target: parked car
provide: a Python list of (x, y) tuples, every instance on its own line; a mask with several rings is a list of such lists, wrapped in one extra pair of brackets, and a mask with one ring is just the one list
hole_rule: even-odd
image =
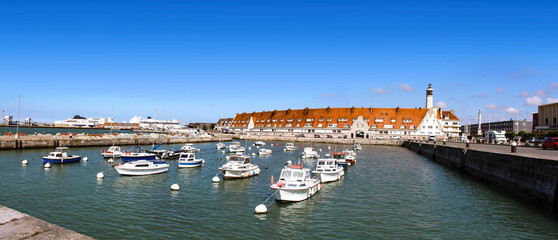
[(436, 141), (436, 137), (434, 136), (429, 136), (428, 139), (428, 141)]
[(546, 138), (542, 144), (542, 148), (543, 150), (549, 148), (551, 148), (557, 150), (558, 148), (558, 137), (554, 137), (550, 138)]
[(327, 135), (327, 138), (333, 138), (333, 136), (331, 135)]
[(314, 137), (317, 138), (321, 138), (321, 136), (317, 134), (315, 134)]
[(305, 137), (305, 135), (303, 134), (299, 134), (299, 135), (294, 136), (296, 137)]
[(375, 139), (379, 140), (383, 140), (386, 138), (383, 136), (379, 136)]
[(390, 138), (393, 140), (399, 140), (400, 138), (400, 136), (391, 136)]

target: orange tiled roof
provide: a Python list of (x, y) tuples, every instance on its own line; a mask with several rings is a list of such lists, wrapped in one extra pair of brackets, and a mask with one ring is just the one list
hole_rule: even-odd
[(445, 119), (445, 117), (443, 117), (444, 116), (448, 116), (448, 120), (459, 120), (459, 118), (458, 117), (454, 115), (453, 111), (442, 111), (442, 115), (442, 119), (446, 120)]
[[(353, 119), (357, 119), (360, 116), (367, 120), (368, 127), (372, 127), (374, 123), (378, 129), (384, 129), (384, 125), (393, 125), (393, 129), (400, 129), (401, 125), (405, 125), (405, 129), (410, 129), (410, 125), (414, 125), (416, 129), (429, 109), (413, 108), (327, 108), (311, 109), (307, 108), (294, 110), (290, 109), (247, 113), (241, 113), (237, 114), (233, 121), (232, 127), (247, 127), (252, 117), (254, 121), (254, 127), (289, 127), (288, 124), (292, 127), (305, 127), (308, 123), (314, 128), (320, 128), (319, 123), (322, 128), (326, 128), (331, 124), (336, 124), (340, 128), (344, 127), (349, 128), (353, 123)], [(379, 122), (380, 118), (383, 122)]]

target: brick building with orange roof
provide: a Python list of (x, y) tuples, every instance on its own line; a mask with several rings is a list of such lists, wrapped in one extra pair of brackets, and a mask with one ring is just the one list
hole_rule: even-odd
[(413, 138), (429, 136), (435, 136), (439, 138), (456, 137), (461, 133), (459, 119), (455, 116), (454, 111), (444, 111), (433, 106), (433, 90), (430, 83), (426, 92), (426, 108), (420, 108), (354, 108), (321, 108), (313, 109), (307, 108), (294, 110), (290, 109), (236, 114), (230, 127), (233, 132), (245, 132), (253, 134), (280, 135), (284, 136), (306, 134), (315, 134), (324, 137), (328, 135), (335, 137), (357, 137), (372, 138), (378, 136), (397, 136), (405, 138)]

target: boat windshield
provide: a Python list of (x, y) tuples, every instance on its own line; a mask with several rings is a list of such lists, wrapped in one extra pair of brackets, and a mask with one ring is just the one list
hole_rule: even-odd
[(292, 177), (297, 178), (302, 178), (303, 176), (303, 172), (297, 171), (296, 171), (292, 173)]
[(281, 174), (281, 178), (290, 178), (292, 173), (291, 171), (283, 171)]
[(335, 154), (333, 155), (334, 159), (344, 159), (345, 157), (345, 155), (343, 154)]

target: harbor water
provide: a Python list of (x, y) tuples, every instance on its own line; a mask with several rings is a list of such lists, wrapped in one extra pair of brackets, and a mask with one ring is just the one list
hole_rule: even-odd
[[(198, 168), (178, 169), (176, 160), (170, 160), (171, 167), (167, 173), (149, 176), (121, 177), (111, 165), (120, 163), (120, 159), (111, 164), (101, 157), (99, 148), (72, 148), (68, 152), (88, 157), (88, 161), (53, 166), (49, 169), (43, 169), (40, 157), (47, 154), (48, 150), (20, 150), (0, 151), (0, 204), (97, 239), (185, 239), (189, 238), (220, 239), (242, 238), (299, 239), (430, 239), (434, 238), (457, 239), (558, 239), (558, 221), (544, 210), (535, 207), (405, 149), (401, 147), (383, 146), (364, 146), (357, 154), (357, 165), (346, 170), (344, 178), (337, 182), (324, 184), (320, 192), (306, 201), (287, 204), (268, 201), (268, 214), (254, 215), (254, 208), (268, 198), (273, 192), (269, 187), (271, 174), (276, 180), (287, 159), (297, 164), (302, 150), (300, 142), (296, 152), (283, 152), (285, 143), (266, 148), (274, 150), (272, 155), (264, 157), (256, 156), (251, 159), (263, 170), (259, 176), (238, 180), (223, 180), (219, 183), (212, 183), (211, 179), (219, 172), (216, 168), (225, 162), (226, 155), (215, 149), (215, 143), (195, 144), (202, 151), (196, 155), (205, 159), (205, 164)], [(327, 144), (313, 144), (323, 154), (329, 152)], [(304, 167), (314, 167), (315, 160), (303, 160)], [(168, 188), (175, 183), (180, 185), (180, 191), (172, 191)], [(340, 150), (350, 146), (331, 145), (331, 150)], [(246, 144), (252, 148), (249, 153), (258, 152), (249, 140)], [(104, 172), (104, 179), (95, 178), (98, 172)], [(177, 149), (181, 146), (164, 146), (160, 148)], [(29, 160), (27, 167), (20, 164), (23, 159)]]

